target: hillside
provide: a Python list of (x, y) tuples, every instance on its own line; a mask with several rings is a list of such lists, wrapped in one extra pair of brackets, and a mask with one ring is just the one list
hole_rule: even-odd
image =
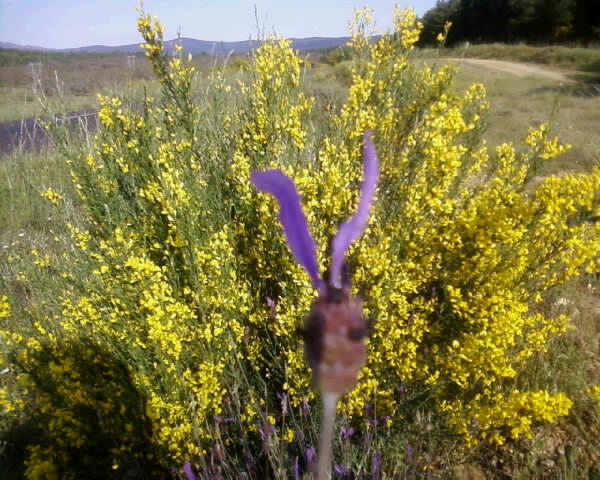
[[(257, 40), (248, 40), (228, 42), (199, 40), (191, 38), (183, 37), (184, 38), (165, 41), (165, 47), (172, 48), (180, 41), (185, 51), (195, 55), (202, 54), (222, 55), (235, 54), (246, 54), (257, 45)], [(48, 52), (62, 52), (67, 53), (71, 52), (84, 53), (140, 53), (139, 43), (114, 46), (102, 45), (90, 45), (76, 48), (62, 49), (49, 49), (32, 46), (23, 46), (8, 42), (0, 42), (0, 48), (7, 49), (32, 51), (41, 50)], [(292, 38), (292, 48), (300, 51), (315, 50), (335, 47), (346, 44), (350, 37), (310, 37), (306, 38)]]

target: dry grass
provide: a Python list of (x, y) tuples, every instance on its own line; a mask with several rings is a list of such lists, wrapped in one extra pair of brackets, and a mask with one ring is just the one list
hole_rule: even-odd
[(482, 82), (486, 87), (491, 105), (488, 120), (488, 140), (492, 146), (504, 139), (510, 138), (517, 142), (526, 136), (528, 126), (550, 120), (553, 132), (573, 147), (568, 153), (548, 163), (542, 170), (541, 174), (554, 173), (561, 171), (574, 171), (589, 170), (591, 166), (599, 161), (600, 143), (600, 88), (594, 89), (592, 84), (581, 81), (581, 75), (572, 71), (563, 71), (569, 81), (559, 82), (533, 76), (520, 77), (462, 62), (457, 78), (457, 89), (462, 92), (473, 82)]
[[(40, 87), (46, 97), (50, 110), (59, 112), (83, 110), (95, 106), (97, 93), (104, 93), (108, 91), (130, 94), (132, 90), (147, 84), (156, 84), (155, 76), (149, 63), (143, 55), (137, 55), (132, 63), (126, 54), (87, 54), (24, 52), (21, 57), (8, 50), (0, 50), (0, 96), (3, 100), (0, 104), (0, 122), (35, 117), (41, 114), (42, 110), (39, 100)], [(207, 56), (199, 56), (194, 59), (194, 64), (200, 72), (215, 64), (215, 59)], [(39, 85), (34, 79), (29, 61), (42, 63)]]

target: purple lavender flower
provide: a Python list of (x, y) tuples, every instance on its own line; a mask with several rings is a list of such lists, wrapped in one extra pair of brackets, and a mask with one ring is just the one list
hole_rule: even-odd
[(272, 435), (276, 432), (275, 428), (272, 424), (268, 422), (263, 423), (258, 425), (259, 432), (261, 437), (263, 448), (264, 453), (270, 453), (272, 446)]
[(340, 429), (342, 436), (343, 439), (346, 440), (352, 437), (352, 436), (355, 432), (355, 428), (351, 427), (340, 426)]
[(259, 425), (258, 426), (260, 435), (263, 440), (267, 439), (276, 432), (275, 428), (272, 424), (268, 422), (265, 422)]
[(364, 447), (366, 448), (370, 446), (371, 439), (371, 435), (368, 430), (363, 433), (362, 442)]
[(281, 408), (282, 414), (284, 417), (287, 413), (288, 407), (288, 398), (287, 393), (283, 392), (278, 392), (277, 394), (277, 398), (279, 399), (281, 403)]
[(379, 424), (379, 420), (376, 418), (374, 418), (367, 421), (370, 427), (371, 431), (376, 432)]
[[(279, 170), (269, 170), (264, 172), (253, 171), (251, 175), (252, 182), (257, 189), (272, 194), (278, 201), (280, 208), (279, 216), (287, 242), (293, 254), (309, 275), (315, 286), (322, 294), (326, 293), (326, 282), (320, 277), (316, 260), (314, 240), (309, 232), (308, 225), (301, 206), (301, 202), (292, 180)], [(375, 191), (378, 174), (378, 162), (375, 149), (370, 138), (372, 132), (365, 132), (363, 149), (364, 177), (361, 188), (361, 196), (356, 213), (346, 222), (341, 225), (332, 242), (332, 256), (328, 284), (339, 288), (344, 256), (351, 243), (360, 236), (366, 226), (371, 204)]]
[(375, 149), (370, 138), (372, 132), (366, 132), (363, 137), (363, 179), (357, 212), (339, 228), (331, 243), (332, 253), (328, 280), (320, 276), (316, 260), (314, 240), (310, 234), (299, 196), (291, 179), (279, 170), (271, 170), (264, 172), (252, 172), (251, 179), (257, 189), (272, 194), (280, 204), (279, 217), (291, 252), (306, 271), (320, 294), (307, 317), (303, 331), (306, 356), (313, 373), (313, 383), (324, 393), (342, 394), (352, 389), (366, 357), (366, 346), (365, 341), (370, 329), (370, 323), (362, 317), (362, 300), (350, 296), (350, 280), (344, 257), (351, 243), (360, 236), (367, 224), (370, 207), (375, 191), (379, 167)]
[(373, 455), (372, 460), (371, 480), (378, 480), (380, 477), (380, 457), (377, 453)]
[(307, 463), (312, 463), (315, 457), (316, 453), (314, 447), (306, 447), (304, 450), (304, 455)]
[(350, 468), (347, 467), (341, 464), (335, 464), (334, 467), (334, 471), (339, 474), (344, 478), (345, 478), (350, 475), (351, 471)]
[(413, 455), (413, 450), (410, 444), (407, 444), (405, 448), (405, 463), (409, 464), (412, 463)]
[(187, 480), (196, 480), (196, 476), (193, 472), (190, 462), (185, 462), (183, 466), (183, 471), (185, 475)]
[(246, 466), (249, 472), (253, 472), (256, 468), (257, 463), (255, 459), (252, 454), (248, 451), (246, 451), (244, 455), (246, 462)]
[(232, 417), (222, 417), (214, 414), (213, 419), (216, 423), (231, 423), (235, 421), (236, 420)]
[(269, 309), (272, 315), (275, 315), (275, 303), (273, 299), (271, 297), (267, 296), (266, 298), (266, 302)]

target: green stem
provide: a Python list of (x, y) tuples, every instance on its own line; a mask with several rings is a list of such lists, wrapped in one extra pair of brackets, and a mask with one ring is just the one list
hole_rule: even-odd
[(318, 473), (317, 480), (329, 480), (330, 476), (330, 469), (332, 457), (332, 443), (336, 406), (339, 395), (334, 393), (323, 393), (322, 397), (323, 407), (321, 422), (321, 427), (318, 457)]

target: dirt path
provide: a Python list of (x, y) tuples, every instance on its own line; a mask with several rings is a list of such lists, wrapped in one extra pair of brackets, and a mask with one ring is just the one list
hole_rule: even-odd
[(514, 75), (518, 77), (536, 77), (561, 82), (572, 82), (563, 73), (547, 69), (539, 65), (499, 60), (464, 58), (447, 58), (447, 60), (458, 63), (458, 65), (463, 64), (482, 67), (493, 70)]

